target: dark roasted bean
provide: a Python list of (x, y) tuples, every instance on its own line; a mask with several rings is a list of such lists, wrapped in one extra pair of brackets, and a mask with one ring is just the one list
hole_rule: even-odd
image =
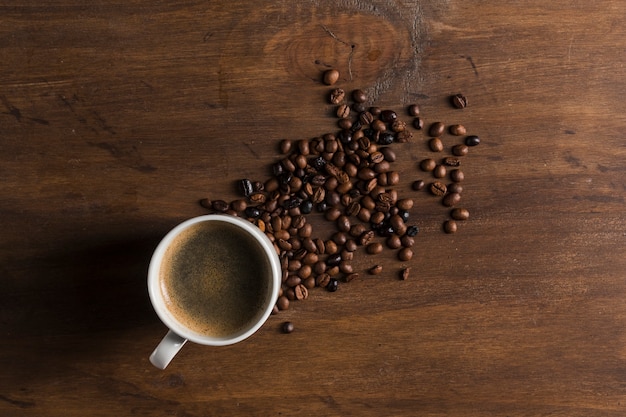
[(327, 285), (326, 284), (326, 289), (330, 292), (334, 292), (338, 290), (339, 282), (338, 280), (334, 278), (330, 278), (330, 279)]
[(480, 144), (480, 139), (478, 136), (472, 135), (471, 136), (467, 136), (465, 139), (465, 145), (472, 147), (472, 146), (476, 146)]
[(458, 109), (462, 109), (466, 107), (468, 103), (467, 97), (462, 94), (458, 93), (460, 94), (456, 94), (451, 97), (451, 102), (454, 107)]

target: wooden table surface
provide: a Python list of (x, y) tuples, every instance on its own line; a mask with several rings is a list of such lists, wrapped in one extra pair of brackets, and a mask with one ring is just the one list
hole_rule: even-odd
[[(0, 412), (4, 416), (548, 416), (622, 416), (626, 414), (626, 99), (626, 3), (618, 0), (485, 2), (441, 1), (363, 2), (311, 0), (302, 2), (202, 1), (174, 2), (122, 1), (0, 3)], [(391, 250), (370, 258), (360, 248), (353, 264), (361, 276), (332, 293), (319, 288), (270, 319), (260, 331), (242, 344), (218, 348), (188, 344), (164, 372), (152, 367), (147, 358), (166, 330), (151, 308), (145, 284), (147, 265), (157, 241), (179, 221), (207, 212), (197, 202), (202, 198), (231, 200), (238, 197), (234, 183), (243, 177), (264, 181), (280, 156), (277, 146), (281, 139), (309, 139), (338, 130), (320, 73), (332, 66), (342, 72), (337, 87), (366, 90), (371, 104), (396, 110), (409, 123), (406, 106), (418, 102), (425, 122), (461, 123), (482, 140), (464, 159), (463, 205), (472, 214), (455, 235), (441, 232), (449, 210), (423, 191), (411, 191), (411, 181), (430, 178), (416, 167), (421, 159), (435, 156), (426, 146), (427, 135), (417, 130), (411, 142), (393, 145), (399, 157), (393, 168), (401, 174), (400, 195), (416, 199), (410, 220), (420, 227), (411, 261), (400, 263)], [(453, 109), (447, 97), (460, 92), (469, 98), (468, 108)], [(386, 268), (378, 277), (363, 272), (375, 262)], [(292, 334), (281, 334), (280, 325), (289, 319), (296, 327)], [(411, 267), (411, 277), (404, 282), (396, 275), (403, 266)], [(321, 234), (326, 223), (320, 216), (311, 216)], [(462, 139), (446, 135), (446, 148)]]

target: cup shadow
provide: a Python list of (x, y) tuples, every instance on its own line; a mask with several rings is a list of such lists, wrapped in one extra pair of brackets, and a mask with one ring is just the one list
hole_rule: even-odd
[(10, 262), (0, 266), (7, 285), (0, 293), (0, 329), (6, 338), (0, 345), (0, 354), (4, 359), (4, 376), (14, 384), (28, 385), (31, 380), (60, 376), (78, 361), (99, 361), (115, 343), (133, 338), (137, 329), (155, 326), (160, 323), (151, 306), (146, 287), (147, 271), (151, 255), (162, 236), (155, 236), (138, 239), (103, 243), (70, 242), (63, 244), (64, 248), (46, 256), (31, 260), (26, 264), (23, 260)]

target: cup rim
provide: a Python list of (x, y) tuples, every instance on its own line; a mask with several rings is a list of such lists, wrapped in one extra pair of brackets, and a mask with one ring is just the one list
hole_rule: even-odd
[[(209, 214), (191, 218), (180, 223), (168, 232), (158, 244), (151, 258), (148, 270), (148, 287), (149, 297), (153, 307), (159, 318), (168, 328), (187, 340), (203, 345), (222, 346), (233, 344), (241, 341), (251, 336), (265, 323), (271, 314), (276, 303), (282, 279), (280, 261), (273, 244), (265, 234), (258, 227), (247, 220), (227, 214)], [(208, 336), (195, 332), (181, 323), (170, 313), (165, 305), (160, 289), (159, 278), (159, 272), (163, 255), (171, 243), (182, 231), (195, 224), (209, 221), (216, 221), (230, 223), (244, 230), (260, 244), (270, 263), (272, 277), (270, 281), (270, 296), (262, 313), (253, 325), (233, 335), (221, 337)]]

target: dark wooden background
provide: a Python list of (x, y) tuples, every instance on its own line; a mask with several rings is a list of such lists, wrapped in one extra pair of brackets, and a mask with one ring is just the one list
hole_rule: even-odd
[[(626, 238), (625, 211), (626, 129), (626, 4), (618, 0), (586, 2), (576, 0), (496, 2), (430, 1), (367, 2), (310, 0), (302, 2), (204, 1), (60, 1), (0, 2), (0, 414), (7, 416), (304, 416), (623, 416), (626, 412)], [(420, 226), (410, 280), (397, 280), (398, 263), (390, 253), (377, 258), (387, 273), (342, 285), (336, 294), (314, 289), (309, 299), (272, 318), (253, 338), (232, 347), (212, 348), (188, 344), (165, 372), (152, 368), (147, 357), (166, 331), (150, 307), (145, 284), (147, 264), (158, 240), (179, 221), (206, 212), (196, 203), (201, 197), (235, 199), (234, 182), (241, 178), (266, 179), (280, 139), (307, 139), (337, 129), (319, 74), (331, 66), (340, 69), (342, 88), (366, 88), (373, 103), (402, 112), (407, 104), (418, 103), (427, 122), (463, 123), (483, 141), (466, 159), (463, 204), (473, 215), (453, 236), (440, 231), (448, 211), (427, 194), (412, 193), (409, 183), (424, 176), (415, 165), (429, 153), (420, 133), (410, 143), (397, 145), (402, 195), (416, 197), (412, 217)], [(463, 91), (471, 103), (464, 111), (450, 107), (447, 96)], [(292, 320), (297, 328), (291, 335), (280, 334), (280, 323)], [(355, 263), (359, 272), (375, 262), (361, 254)]]

